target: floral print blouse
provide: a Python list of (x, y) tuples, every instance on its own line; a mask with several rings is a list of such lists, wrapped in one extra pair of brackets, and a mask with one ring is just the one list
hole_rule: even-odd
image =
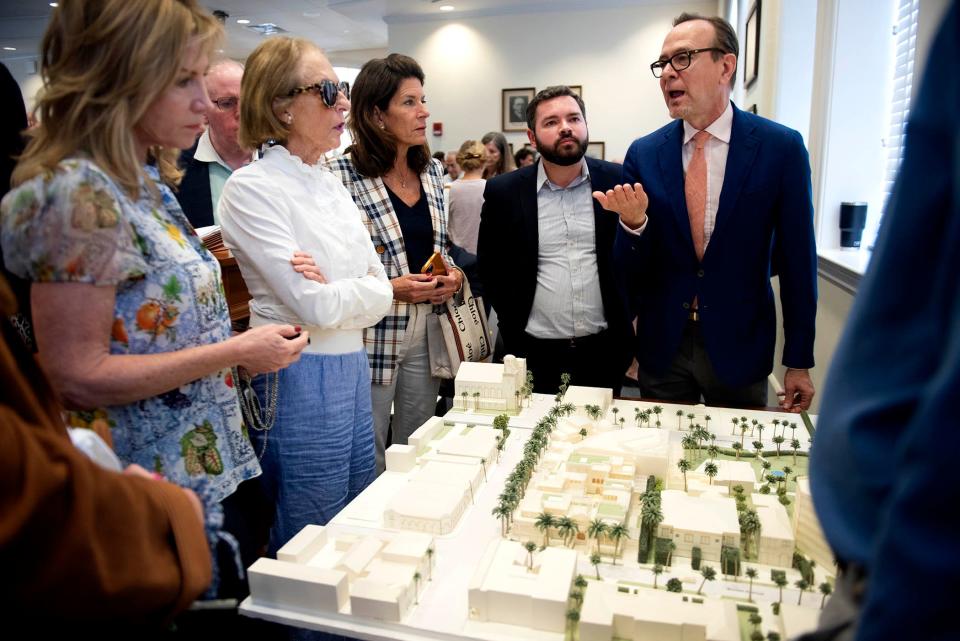
[[(146, 354), (167, 352), (223, 341), (231, 336), (228, 308), (216, 259), (204, 248), (170, 190), (161, 182), (154, 166), (145, 168), (161, 198), (143, 182), (135, 203), (95, 163), (79, 157), (62, 161), (54, 171), (37, 176), (6, 195), (0, 208), (3, 254), (9, 271), (33, 282), (70, 282), (116, 287), (116, 300), (110, 340), (110, 354)], [(243, 429), (231, 369), (224, 369), (168, 392), (130, 404), (68, 413), (68, 423), (73, 426), (109, 425), (117, 455), (125, 464), (136, 463), (184, 486), (205, 477), (218, 501), (232, 493), (239, 483), (261, 473), (255, 454)]]

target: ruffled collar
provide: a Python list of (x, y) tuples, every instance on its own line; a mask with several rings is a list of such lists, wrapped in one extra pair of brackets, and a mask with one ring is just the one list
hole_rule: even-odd
[(323, 172), (325, 168), (320, 160), (314, 165), (310, 165), (306, 163), (299, 157), (292, 154), (282, 144), (277, 144), (270, 146), (266, 146), (263, 151), (264, 158), (271, 157), (277, 157), (293, 167), (298, 171), (309, 176), (315, 176), (319, 173)]

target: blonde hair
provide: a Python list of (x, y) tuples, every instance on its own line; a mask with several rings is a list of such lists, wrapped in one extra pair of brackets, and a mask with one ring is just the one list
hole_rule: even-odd
[(456, 157), (457, 164), (465, 171), (473, 171), (483, 168), (485, 164), (485, 146), (478, 141), (474, 140), (466, 140), (460, 147)]
[[(51, 17), (41, 45), (41, 74), (45, 84), (37, 100), (40, 125), (34, 130), (11, 180), (15, 186), (45, 171), (53, 170), (60, 161), (78, 153), (88, 156), (133, 198), (139, 197), (143, 158), (137, 156), (134, 130), (153, 102), (176, 81), (188, 45), (196, 42), (206, 54), (213, 49), (223, 32), (218, 22), (194, 0), (61, 0)], [(182, 175), (175, 164), (180, 150), (152, 147), (148, 152), (156, 162), (164, 181), (174, 186)]]
[(293, 98), (287, 95), (300, 84), (300, 63), (306, 52), (313, 51), (322, 54), (322, 50), (307, 39), (282, 36), (276, 36), (262, 42), (247, 58), (241, 86), (239, 142), (244, 148), (255, 149), (270, 141), (285, 145), (289, 136), (289, 126), (277, 116)]

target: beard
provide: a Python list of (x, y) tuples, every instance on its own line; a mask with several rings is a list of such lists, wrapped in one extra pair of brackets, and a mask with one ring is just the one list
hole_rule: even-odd
[[(581, 140), (572, 135), (559, 138), (552, 148), (542, 144), (541, 140), (535, 135), (537, 149), (542, 157), (549, 162), (561, 166), (570, 166), (579, 162), (583, 157), (586, 151), (588, 142), (588, 136)], [(574, 141), (575, 147), (571, 150), (562, 149), (561, 145), (567, 141)]]

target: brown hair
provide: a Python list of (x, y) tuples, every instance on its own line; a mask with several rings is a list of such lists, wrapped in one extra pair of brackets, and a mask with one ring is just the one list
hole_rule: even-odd
[(282, 36), (276, 36), (263, 41), (247, 58), (241, 86), (239, 143), (245, 148), (257, 149), (269, 141), (286, 144), (289, 134), (289, 126), (277, 116), (293, 98), (287, 95), (300, 83), (300, 62), (308, 51), (322, 52), (316, 45), (306, 39)]
[(527, 107), (526, 114), (527, 123), (530, 130), (535, 130), (536, 118), (536, 113), (538, 106), (544, 102), (558, 97), (567, 96), (574, 98), (585, 120), (586, 120), (586, 112), (585, 105), (581, 97), (568, 86), (562, 85), (557, 86), (551, 86), (544, 89), (537, 93), (533, 100), (530, 101)]
[[(355, 81), (351, 91), (351, 105), (348, 125), (353, 141), (349, 149), (354, 166), (360, 174), (369, 177), (380, 177), (392, 169), (398, 152), (397, 140), (395, 136), (379, 126), (375, 110), (386, 112), (392, 99), (404, 79), (415, 78), (423, 83), (425, 78), (422, 68), (413, 58), (400, 54), (393, 53), (384, 58), (373, 59), (364, 64)], [(432, 162), (428, 144), (409, 147), (406, 160), (409, 167), (418, 175)]]
[[(710, 52), (713, 60), (719, 60), (724, 54), (733, 54), (738, 60), (739, 52), (738, 38), (735, 31), (728, 21), (718, 16), (705, 17), (693, 12), (683, 12), (673, 20), (674, 27), (686, 22), (696, 20), (703, 20), (713, 25), (715, 32), (715, 38), (711, 46), (720, 49), (723, 53), (714, 51)], [(735, 63), (734, 72), (729, 80), (732, 87), (735, 82), (737, 67)]]
[(516, 169), (513, 158), (510, 152), (509, 146), (505, 137), (501, 132), (489, 132), (481, 138), (481, 143), (485, 145), (492, 142), (497, 146), (501, 156), (499, 164), (495, 170), (491, 172), (488, 167), (484, 169), (484, 178), (490, 178)]
[[(210, 53), (223, 33), (220, 24), (194, 0), (152, 0), (148, 3), (125, 0), (62, 0), (53, 12), (41, 45), (41, 75), (45, 85), (37, 101), (40, 125), (34, 130), (12, 177), (14, 186), (53, 168), (64, 159), (79, 153), (87, 155), (132, 198), (138, 198), (143, 159), (137, 155), (134, 129), (156, 98), (175, 82), (187, 46), (196, 41), (204, 53)], [(157, 164), (163, 181), (175, 186), (182, 174), (176, 165), (180, 150), (154, 147), (148, 152)]]
[(483, 168), (484, 164), (485, 150), (483, 144), (474, 140), (466, 140), (460, 147), (456, 157), (457, 164), (465, 171), (473, 171)]

